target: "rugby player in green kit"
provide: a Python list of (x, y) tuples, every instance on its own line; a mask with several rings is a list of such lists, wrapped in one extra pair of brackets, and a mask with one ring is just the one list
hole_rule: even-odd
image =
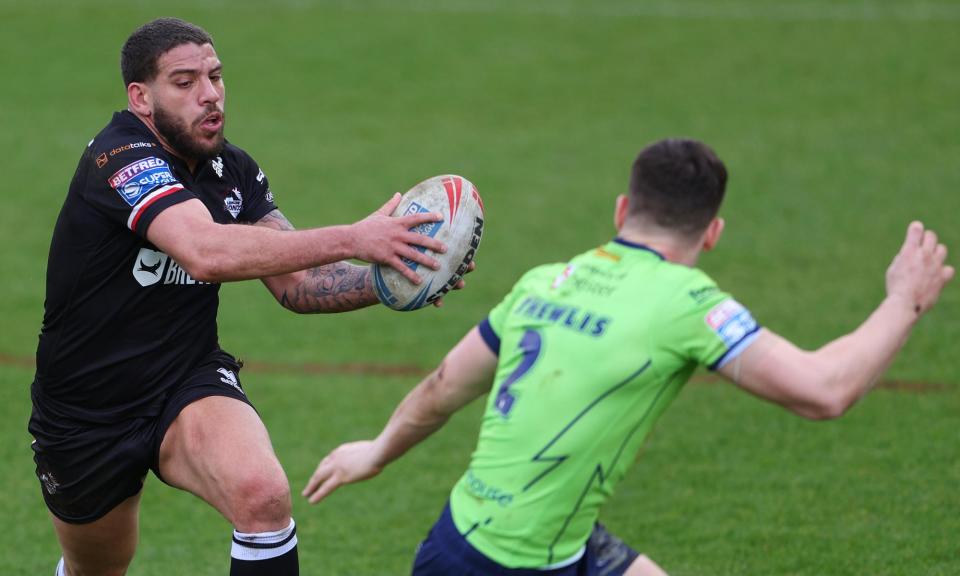
[(599, 510), (635, 459), (644, 438), (699, 365), (703, 364), (750, 393), (811, 419), (837, 418), (869, 390), (905, 342), (916, 320), (932, 307), (955, 270), (945, 264), (946, 248), (917, 221), (908, 226), (905, 242), (886, 273), (887, 296), (860, 327), (814, 351), (805, 351), (756, 323), (749, 311), (695, 267), (700, 252), (714, 248), (725, 224), (718, 214), (727, 179), (726, 168), (709, 147), (692, 140), (663, 140), (644, 148), (633, 165), (628, 195), (617, 197), (615, 216), (618, 237), (567, 262), (536, 267), (524, 275), (504, 299), (450, 351), (439, 367), (406, 396), (376, 440), (343, 444), (322, 461), (302, 493), (315, 503), (341, 485), (369, 478), (444, 424), (452, 413), (489, 391), (478, 440), (468, 468), (451, 492), (449, 503), (419, 550), (413, 568), (414, 575), (663, 575), (661, 567), (607, 532), (597, 521)]

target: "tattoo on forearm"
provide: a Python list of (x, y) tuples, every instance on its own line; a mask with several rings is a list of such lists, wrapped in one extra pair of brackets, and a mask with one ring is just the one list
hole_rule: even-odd
[(337, 262), (308, 270), (303, 282), (283, 291), (280, 302), (283, 306), (293, 311), (301, 313), (334, 312), (348, 311), (367, 306), (377, 302), (370, 283), (368, 268), (344, 262)]
[[(328, 313), (348, 311), (378, 303), (372, 287), (368, 267), (355, 265), (348, 262), (337, 262), (307, 270), (302, 282), (292, 286), (288, 286), (277, 296), (281, 305), (290, 310), (300, 313)], [(275, 209), (260, 219), (256, 224), (282, 231), (291, 231), (296, 229), (279, 210)]]

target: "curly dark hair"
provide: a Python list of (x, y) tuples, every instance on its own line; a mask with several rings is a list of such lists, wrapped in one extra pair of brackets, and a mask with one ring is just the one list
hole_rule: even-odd
[(121, 51), (120, 67), (125, 87), (134, 82), (146, 82), (155, 78), (158, 72), (157, 62), (164, 53), (182, 44), (191, 43), (201, 45), (208, 44), (213, 45), (213, 39), (205, 30), (198, 26), (176, 18), (165, 17), (156, 19), (143, 25), (133, 32), (126, 41)]

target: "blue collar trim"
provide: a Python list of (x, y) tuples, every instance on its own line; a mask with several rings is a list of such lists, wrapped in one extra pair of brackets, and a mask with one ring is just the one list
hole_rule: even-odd
[(619, 237), (613, 238), (613, 242), (630, 248), (642, 250), (650, 252), (654, 254), (662, 260), (666, 260), (663, 254), (652, 248), (646, 245), (638, 243), (631, 242), (623, 239)]

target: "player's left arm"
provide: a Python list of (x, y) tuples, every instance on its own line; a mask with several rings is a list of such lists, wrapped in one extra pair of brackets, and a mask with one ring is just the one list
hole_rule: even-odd
[[(263, 282), (281, 305), (290, 310), (299, 313), (330, 313), (354, 310), (378, 303), (369, 274), (369, 267), (342, 261), (281, 275), (262, 278)], [(294, 227), (279, 209), (274, 209), (253, 224), (282, 231), (293, 231)]]
[[(296, 313), (333, 313), (351, 311), (379, 303), (372, 285), (369, 266), (353, 264), (344, 260), (292, 273), (262, 278), (263, 283), (282, 306)], [(254, 224), (282, 231), (293, 231), (294, 227), (279, 209), (274, 209)], [(462, 278), (453, 289), (461, 289), (466, 285)], [(433, 303), (435, 307), (441, 307), (443, 303), (442, 297)], [(475, 262), (470, 262), (467, 272), (472, 272), (475, 268)]]
[(453, 413), (490, 390), (497, 366), (497, 357), (475, 327), (449, 352), (439, 366), (413, 389), (397, 407), (383, 430), (375, 440), (345, 443), (333, 451), (321, 461), (302, 493), (312, 504), (320, 501), (341, 485), (361, 481), (377, 475), (387, 465), (442, 427)]
[(768, 330), (763, 330), (750, 346), (737, 357), (719, 369), (720, 373), (750, 393), (783, 406), (799, 415), (813, 419), (837, 418), (869, 391), (903, 346), (916, 322), (933, 307), (944, 287), (954, 276), (954, 268), (945, 264), (947, 250), (934, 233), (917, 221), (909, 225), (905, 241), (887, 271), (887, 296), (867, 319), (855, 330), (813, 351), (800, 349), (788, 340)]

